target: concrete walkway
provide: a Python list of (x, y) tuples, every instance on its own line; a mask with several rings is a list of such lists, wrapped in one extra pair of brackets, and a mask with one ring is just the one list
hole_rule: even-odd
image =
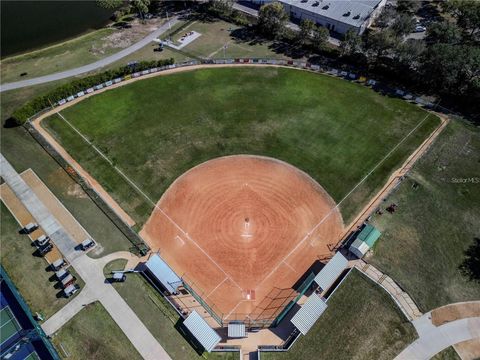
[(388, 276), (370, 264), (368, 264), (362, 260), (355, 260), (353, 263), (356, 268), (387, 291), (408, 319), (410, 321), (420, 318), (422, 314), (410, 296), (400, 288), (396, 282)]
[(480, 317), (468, 318), (452, 321), (440, 326), (436, 327), (431, 323), (430, 313), (427, 313), (412, 322), (418, 332), (419, 338), (402, 351), (395, 359), (398, 360), (426, 360), (431, 359), (434, 355), (448, 347), (467, 340), (476, 339), (480, 340)]
[(47, 335), (51, 335), (57, 331), (74, 316), (86, 305), (94, 301), (99, 301), (131, 342), (143, 358), (148, 360), (171, 359), (167, 353), (110, 283), (106, 282), (103, 272), (104, 266), (109, 262), (119, 258), (126, 259), (133, 264), (141, 260), (128, 252), (118, 252), (97, 260), (88, 257), (85, 252), (73, 249), (77, 244), (69, 235), (5, 158), (0, 153), (0, 175), (10, 187), (39, 224), (49, 236), (85, 283), (85, 285), (78, 295), (65, 306), (41, 325)]
[(113, 63), (133, 53), (152, 42), (156, 38), (160, 36), (167, 31), (170, 27), (175, 25), (179, 21), (178, 17), (172, 17), (170, 21), (160, 27), (141, 40), (127, 48), (105, 58), (90, 64), (65, 71), (39, 77), (0, 85), (0, 92), (46, 83), (87, 73), (103, 67)]
[(15, 170), (1, 153), (0, 155), (0, 175), (22, 203), (31, 214), (57, 247), (65, 258), (70, 262), (83, 253), (75, 250), (77, 243), (64, 229), (56, 219), (43, 204), (34, 192), (23, 179)]

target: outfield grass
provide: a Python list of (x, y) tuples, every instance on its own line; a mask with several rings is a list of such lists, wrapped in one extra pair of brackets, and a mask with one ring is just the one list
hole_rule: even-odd
[[(112, 159), (151, 199), (158, 200), (173, 180), (190, 168), (202, 162), (219, 156), (244, 153), (270, 156), (284, 160), (307, 172), (325, 188), (336, 201), (340, 200), (414, 127), (426, 116), (426, 112), (401, 100), (382, 96), (362, 86), (338, 79), (297, 70), (271, 67), (267, 68), (222, 68), (191, 71), (144, 80), (97, 95), (63, 111), (63, 115)], [(153, 207), (140, 196), (132, 196), (132, 188), (63, 121), (56, 114), (43, 123), (64, 146), (120, 203), (139, 223), (144, 222)], [(438, 119), (431, 114), (414, 134), (404, 142), (342, 206), (343, 218), (349, 220), (385, 181), (393, 169), (397, 168), (438, 123)]]
[(53, 336), (52, 341), (61, 357), (67, 359), (79, 359), (77, 360), (90, 359), (114, 360), (121, 359), (143, 359), (118, 326), (104, 308), (99, 302), (95, 302), (86, 306), (68, 322)]
[[(139, 274), (133, 273), (127, 275), (127, 280), (123, 283), (113, 283), (115, 288), (161, 345), (174, 360), (200, 359), (200, 355), (196, 352), (190, 343), (182, 335), (176, 328), (178, 324), (180, 317), (175, 311), (151, 285)], [(209, 359), (219, 359), (228, 360), (238, 359), (238, 353), (206, 353), (203, 355)], [(105, 273), (109, 273), (112, 269), (116, 269), (122, 264), (118, 262), (112, 262), (105, 267)]]
[(407, 320), (387, 293), (382, 289), (359, 272), (354, 269), (331, 297), (328, 301), (328, 307), (306, 336), (302, 336), (287, 353), (262, 353), (261, 360), (318, 359), (378, 359), (392, 359), (416, 338), (416, 333), (413, 326)]
[[(0, 257), (2, 265), (8, 273), (17, 288), (20, 292), (34, 314), (38, 312), (46, 319), (66, 305), (73, 297), (67, 299), (63, 295), (60, 287), (55, 288), (57, 281), (52, 271), (47, 271), (48, 263), (41, 257), (34, 256), (36, 249), (26, 235), (19, 234), (20, 227), (15, 219), (3, 203), (0, 200), (1, 240), (1, 255)], [(70, 271), (76, 276), (80, 285), (83, 286), (83, 280), (71, 269)]]
[[(454, 302), (480, 299), (480, 283), (470, 280), (460, 272), (459, 267), (466, 257), (464, 252), (475, 243), (475, 237), (479, 237), (480, 211), (480, 184), (478, 178), (480, 171), (480, 133), (479, 129), (460, 121), (452, 121), (439, 137), (431, 149), (421, 160), (387, 203), (396, 202), (399, 206), (394, 215), (386, 214), (374, 217), (374, 223), (383, 233), (382, 238), (376, 244), (371, 262), (394, 278), (413, 298), (424, 312)], [(415, 183), (417, 188), (412, 188)], [(478, 180), (467, 180), (473, 178)]]

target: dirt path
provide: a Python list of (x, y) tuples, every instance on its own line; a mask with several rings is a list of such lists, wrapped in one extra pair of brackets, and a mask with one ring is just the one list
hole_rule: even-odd
[(387, 182), (382, 188), (369, 202), (360, 212), (358, 216), (353, 220), (347, 228), (339, 243), (340, 244), (354, 231), (365, 222), (368, 217), (378, 208), (386, 197), (400, 184), (404, 177), (411, 169), (418, 159), (420, 159), (447, 125), (449, 120), (444, 116), (440, 114), (432, 112), (432, 113), (441, 119), (441, 123), (407, 159), (399, 169), (392, 173)]
[(474, 301), (470, 302), (464, 302), (451, 304), (435, 309), (431, 311), (431, 319), (434, 326), (440, 326), (446, 323), (460, 319), (464, 318), (473, 317), (480, 317), (480, 301)]

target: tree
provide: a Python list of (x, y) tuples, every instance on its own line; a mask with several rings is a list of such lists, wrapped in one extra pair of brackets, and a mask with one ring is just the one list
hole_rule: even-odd
[(210, 0), (208, 4), (209, 8), (209, 10), (218, 15), (223, 16), (229, 16), (232, 14), (233, 8), (233, 0)]
[(393, 7), (391, 6), (387, 6), (389, 7), (385, 7), (375, 21), (375, 25), (378, 27), (383, 28), (387, 28), (394, 19), (397, 13)]
[(108, 9), (114, 9), (120, 7), (124, 1), (122, 0), (97, 0), (96, 2), (98, 6)]
[(423, 66), (424, 80), (430, 83), (431, 86), (436, 88), (441, 93), (462, 95), (471, 94), (480, 91), (480, 48), (478, 47), (463, 45), (439, 44), (434, 44), (428, 48), (423, 59)]
[(150, 4), (150, 0), (131, 0), (132, 4), (139, 13), (142, 18), (143, 18), (143, 14), (148, 12), (148, 7)]
[(403, 36), (413, 32), (415, 29), (415, 22), (414, 18), (410, 15), (402, 13), (401, 13), (396, 16), (396, 17), (391, 27), (392, 31), (394, 32), (396, 36)]
[(266, 4), (261, 7), (259, 11), (258, 22), (258, 27), (261, 33), (266, 36), (271, 37), (278, 37), (282, 35), (284, 30), (285, 24), (288, 19), (288, 16), (285, 11), (282, 4), (278, 2), (271, 2), (273, 3)]
[(392, 31), (388, 30), (382, 30), (384, 31), (371, 32), (368, 34), (367, 41), (367, 53), (376, 60), (380, 57), (385, 55), (388, 51), (393, 49), (398, 42), (398, 39)]
[(361, 51), (362, 49), (362, 40), (361, 36), (359, 36), (355, 30), (351, 29), (346, 33), (344, 38), (340, 45), (340, 50), (342, 55), (345, 56), (350, 56), (355, 54)]
[(312, 39), (312, 44), (315, 50), (319, 51), (324, 49), (327, 43), (330, 34), (329, 33), (328, 29), (322, 26), (316, 26), (315, 28), (314, 26), (314, 31)]
[(436, 43), (457, 44), (461, 42), (462, 38), (461, 29), (455, 24), (451, 22), (445, 21), (440, 22), (434, 22), (427, 28), (427, 32), (426, 41), (430, 44)]
[(463, 275), (469, 278), (470, 282), (471, 280), (480, 284), (480, 238), (474, 238), (474, 244), (470, 245), (468, 249), (465, 252), (465, 259), (459, 267), (460, 270)]
[(452, 15), (457, 19), (457, 25), (465, 31), (470, 33), (471, 36), (476, 32), (480, 30), (480, 2), (476, 0), (450, 0), (442, 3), (444, 10), (448, 12)]
[(394, 55), (395, 59), (399, 65), (410, 70), (415, 70), (419, 67), (421, 58), (426, 49), (425, 43), (421, 40), (413, 39), (408, 39), (407, 41), (398, 43), (394, 51)]
[(298, 42), (302, 45), (304, 45), (311, 37), (313, 33), (316, 26), (314, 22), (310, 20), (306, 19), (308, 20), (303, 20), (300, 24), (300, 30), (297, 35)]
[(403, 13), (407, 13), (412, 14), (416, 13), (419, 9), (421, 5), (421, 1), (411, 0), (397, 0), (397, 11)]

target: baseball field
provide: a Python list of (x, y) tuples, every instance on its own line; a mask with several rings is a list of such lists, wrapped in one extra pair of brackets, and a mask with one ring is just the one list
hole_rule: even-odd
[[(172, 74), (138, 81), (91, 97), (61, 111), (64, 118), (96, 146), (152, 200), (157, 201), (173, 181), (194, 166), (216, 157), (238, 154), (264, 155), (284, 161), (307, 173), (321, 185), (337, 204), (365, 177), (369, 175), (339, 206), (346, 225), (393, 172), (439, 123), (439, 119), (421, 109), (402, 100), (381, 95), (363, 86), (339, 79), (298, 70), (275, 67), (232, 67), (227, 68), (209, 68)], [(57, 115), (53, 115), (42, 123), (62, 145), (120, 204), (140, 225), (144, 224), (154, 207), (147, 201), (65, 121)], [(404, 139), (418, 125), (417, 129)]]

